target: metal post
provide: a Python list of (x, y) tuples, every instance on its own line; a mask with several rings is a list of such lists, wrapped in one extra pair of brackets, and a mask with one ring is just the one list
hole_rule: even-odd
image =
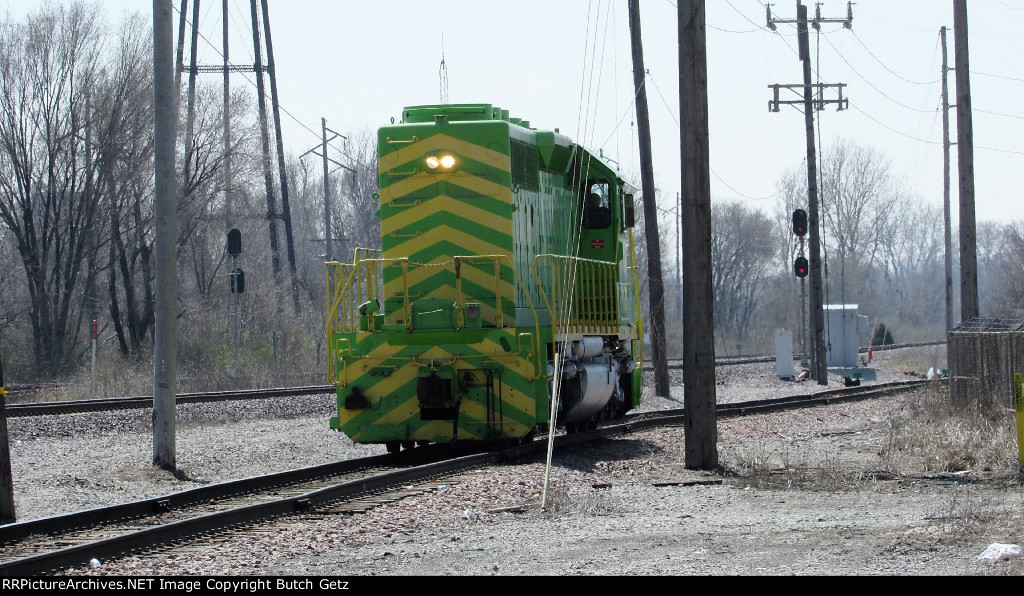
[(175, 422), (177, 355), (177, 298), (176, 243), (178, 234), (176, 214), (177, 206), (177, 193), (175, 164), (176, 124), (172, 4), (164, 0), (153, 0), (154, 62), (154, 101), (155, 113), (154, 144), (155, 182), (155, 240), (156, 284), (153, 429), (154, 441), (153, 464), (168, 470), (176, 470)]
[(2, 363), (0, 361), (0, 524), (14, 523), (16, 519), (13, 485), (13, 477), (11, 464), (7, 420), (5, 408), (6, 393), (4, 386)]
[(96, 319), (92, 320), (91, 333), (91, 378), (93, 386), (93, 390), (95, 393), (97, 355), (97, 330), (98, 324)]
[(282, 274), (278, 242), (277, 221), (280, 217), (276, 212), (276, 198), (274, 193), (269, 134), (264, 77), (264, 67), (262, 63), (262, 46), (260, 38), (257, 0), (250, 0), (253, 35), (254, 61), (254, 67), (256, 72), (257, 92), (262, 150), (262, 165), (266, 195), (272, 265), (274, 278), (275, 294), (278, 299), (278, 309), (282, 308), (280, 291), (282, 282)]
[(330, 196), (329, 169), (329, 160), (327, 150), (328, 145), (326, 119), (322, 117), (322, 142), (323, 174), (325, 221), (326, 255), (326, 262), (333, 262), (332, 219)]
[(223, 120), (224, 149), (225, 211), (225, 229), (230, 230), (234, 227), (233, 212), (233, 188), (231, 123), (230, 75), (229, 52), (229, 13), (228, 0), (223, 0), (222, 4), (223, 16), (222, 34), (223, 38)]
[(267, 54), (267, 69), (270, 80), (272, 108), (275, 130), (282, 204), (282, 218), (284, 222), (287, 254), (288, 259), (294, 311), (297, 316), (301, 310), (299, 292), (299, 285), (291, 219), (287, 171), (285, 161), (275, 63), (267, 0), (262, 0), (262, 11)]

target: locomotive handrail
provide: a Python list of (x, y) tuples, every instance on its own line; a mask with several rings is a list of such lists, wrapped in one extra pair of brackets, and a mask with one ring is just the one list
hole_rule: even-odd
[[(640, 297), (639, 266), (636, 259), (636, 252), (633, 248), (634, 246), (633, 228), (630, 228), (628, 234), (629, 237), (630, 255), (628, 268), (631, 273), (630, 280), (633, 286), (635, 319), (636, 321), (638, 338), (644, 338), (643, 318), (641, 314), (640, 301)], [(644, 346), (645, 342), (641, 340), (637, 342), (638, 346), (637, 367), (642, 367), (644, 360)]]
[(413, 144), (420, 141), (419, 136), (413, 136), (412, 140), (394, 140), (390, 137), (387, 137), (386, 142), (389, 144), (399, 145), (402, 144)]
[[(511, 271), (517, 285), (526, 299), (533, 319), (534, 333), (521, 334), (517, 337), (518, 355), (522, 355), (522, 335), (529, 337), (530, 347), (526, 355), (527, 361), (536, 356), (534, 377), (547, 369), (541, 360), (542, 352), (534, 343), (541, 336), (538, 312), (509, 255), (480, 255), (456, 256), (447, 261), (427, 264), (414, 262), (407, 258), (360, 258), (361, 252), (371, 252), (359, 249), (354, 264), (328, 263), (327, 283), (328, 291), (328, 338), (333, 337), (334, 332), (357, 332), (360, 328), (360, 313), (356, 312), (356, 302), (363, 299), (370, 301), (381, 299), (383, 292), (378, 283), (367, 282), (365, 293), (361, 282), (363, 277), (372, 275), (374, 279), (389, 266), (401, 266), (401, 287), (400, 292), (405, 328), (412, 332), (412, 301), (409, 278), (410, 270), (421, 268), (452, 268), (456, 278), (456, 329), (464, 329), (467, 298), (462, 287), (462, 264), (488, 262), (494, 264), (495, 326), (500, 329), (506, 328), (503, 301), (501, 272), (503, 264)], [(342, 381), (336, 377), (335, 353), (332, 345), (332, 356), (329, 360), (328, 378), (336, 385)], [(376, 331), (373, 314), (367, 316), (367, 331)], [(350, 356), (354, 354), (353, 347), (349, 341), (348, 350)], [(358, 300), (352, 297), (353, 288), (360, 296)], [(332, 285), (332, 269), (336, 279)]]
[[(534, 274), (543, 299), (552, 319), (552, 326), (564, 329), (566, 333), (582, 335), (614, 335), (619, 333), (622, 327), (619, 309), (618, 284), (615, 274), (616, 263), (568, 256), (547, 254), (536, 256), (534, 260)], [(550, 296), (543, 283), (548, 277), (553, 291), (560, 285), (570, 286), (569, 296)], [(565, 264), (560, 268), (552, 266), (547, 277), (540, 275), (540, 263), (545, 260)], [(583, 271), (574, 277), (565, 274), (572, 266)], [(587, 287), (584, 282), (590, 282), (596, 287)], [(575, 310), (576, 316), (571, 315)]]

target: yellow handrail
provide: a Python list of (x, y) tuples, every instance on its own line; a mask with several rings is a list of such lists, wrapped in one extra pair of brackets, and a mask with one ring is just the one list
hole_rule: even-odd
[[(538, 255), (534, 260), (534, 273), (543, 299), (552, 319), (552, 326), (561, 332), (588, 335), (617, 335), (620, 329), (618, 288), (616, 281), (616, 263), (557, 255)], [(543, 261), (551, 261), (546, 271), (547, 275), (541, 275)]]
[[(412, 262), (407, 258), (363, 258), (368, 254), (381, 252), (358, 249), (353, 264), (327, 263), (327, 332), (330, 339), (337, 333), (353, 333), (361, 330), (358, 306), (365, 301), (382, 300), (382, 273), (389, 266), (401, 267), (401, 287), (395, 294), (402, 299), (405, 329), (412, 330), (412, 304), (414, 297), (410, 291), (410, 271), (421, 268), (444, 268), (453, 270), (456, 281), (455, 303), (457, 314), (457, 330), (465, 327), (464, 313), (467, 302), (473, 301), (462, 289), (462, 264), (492, 263), (494, 268), (495, 324), (496, 328), (505, 328), (501, 273), (503, 265), (507, 266), (527, 301), (533, 320), (534, 334), (520, 334), (519, 342), (523, 335), (530, 337), (530, 348), (527, 353), (527, 359), (536, 358), (534, 376), (547, 369), (540, 360), (544, 355), (538, 346), (533, 345), (540, 337), (539, 321), (536, 309), (509, 255), (456, 256), (447, 261), (429, 264)], [(329, 359), (328, 378), (335, 381), (335, 346), (331, 346), (332, 354)], [(368, 331), (374, 331), (374, 320), (372, 314), (368, 318)], [(348, 348), (351, 356), (352, 348), (351, 343)], [(522, 344), (518, 352), (522, 355)]]

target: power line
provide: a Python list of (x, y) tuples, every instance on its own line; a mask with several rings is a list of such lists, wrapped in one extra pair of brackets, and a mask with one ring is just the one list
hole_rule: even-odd
[(856, 40), (868, 53), (868, 54), (886, 70), (898, 78), (908, 83), (916, 85), (932, 85), (937, 84), (941, 81), (937, 80), (926, 82), (913, 81), (902, 76), (894, 71), (883, 61), (877, 57), (863, 41), (859, 37), (856, 32), (851, 30), (851, 32)]

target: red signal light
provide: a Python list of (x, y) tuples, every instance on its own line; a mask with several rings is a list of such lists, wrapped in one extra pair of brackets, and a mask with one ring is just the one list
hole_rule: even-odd
[(807, 277), (809, 272), (809, 265), (807, 259), (803, 257), (799, 257), (795, 260), (794, 267), (794, 272), (797, 277), (802, 279)]

